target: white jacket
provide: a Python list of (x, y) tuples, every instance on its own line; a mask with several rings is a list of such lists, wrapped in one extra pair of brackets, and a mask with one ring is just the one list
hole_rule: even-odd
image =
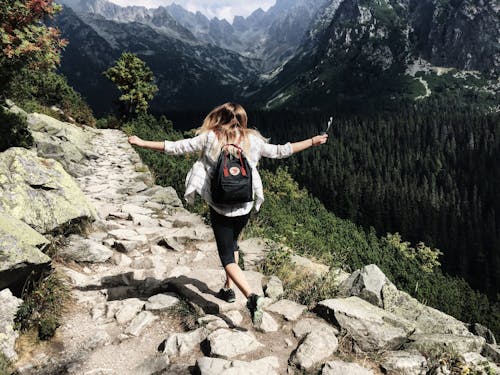
[(257, 169), (258, 163), (261, 157), (274, 158), (282, 158), (289, 157), (293, 152), (291, 144), (289, 142), (284, 145), (279, 145), (269, 144), (259, 137), (252, 135), (249, 136), (250, 149), (245, 155), (252, 169), (252, 185), (254, 198), (254, 202), (248, 202), (240, 204), (216, 204), (211, 201), (211, 180), (217, 160), (210, 155), (213, 143), (217, 141), (215, 133), (211, 131), (199, 135), (195, 137), (176, 141), (164, 141), (164, 152), (173, 155), (179, 155), (187, 153), (201, 152), (200, 158), (194, 163), (186, 178), (186, 189), (184, 197), (188, 203), (193, 204), (196, 192), (211, 206), (220, 214), (227, 216), (239, 216), (244, 215), (250, 212), (255, 201), (255, 209), (258, 211), (264, 200), (262, 181)]

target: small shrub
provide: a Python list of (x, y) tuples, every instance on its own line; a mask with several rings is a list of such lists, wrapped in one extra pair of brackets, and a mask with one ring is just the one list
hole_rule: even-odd
[(197, 311), (194, 307), (184, 300), (180, 300), (180, 302), (173, 306), (169, 311), (174, 314), (180, 319), (182, 327), (187, 331), (195, 330), (198, 327), (197, 320), (202, 316), (199, 311)]
[(3, 353), (3, 352), (0, 351), (0, 375), (6, 375), (11, 373), (10, 368), (11, 365), (10, 362)]
[(2, 134), (0, 138), (0, 153), (11, 147), (21, 147), (30, 148), (33, 143), (33, 139), (27, 127), (27, 124), (25, 116), (19, 114), (15, 114), (1, 107), (0, 108), (0, 130)]
[(47, 276), (35, 281), (25, 289), (22, 296), (23, 302), (18, 310), (15, 321), (16, 323), (16, 328), (22, 331), (27, 331), (31, 329), (36, 329), (41, 340), (46, 340), (52, 337), (59, 325), (59, 321), (62, 315), (64, 303), (69, 299), (69, 289), (55, 272)]
[(330, 272), (321, 277), (316, 277), (303, 269), (294, 265), (291, 260), (291, 252), (279, 245), (277, 245), (269, 251), (266, 256), (260, 267), (261, 271), (267, 275), (276, 275), (282, 282), (284, 286), (284, 293), (287, 298), (312, 307), (319, 301), (333, 297), (337, 292), (336, 274)]

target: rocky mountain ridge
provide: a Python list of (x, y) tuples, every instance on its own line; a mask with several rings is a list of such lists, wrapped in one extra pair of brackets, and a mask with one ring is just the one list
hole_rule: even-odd
[[(241, 241), (247, 278), (255, 291), (266, 295), (263, 324), (257, 328), (251, 325), (244, 298), (238, 290), (236, 303), (230, 304), (218, 299), (215, 294), (224, 278), (211, 230), (200, 217), (185, 210), (175, 190), (155, 185), (152, 176), (128, 143), (126, 135), (118, 130), (97, 130), (61, 122), (45, 115), (27, 114), (36, 143), (34, 149), (12, 148), (0, 154), (0, 168), (3, 178), (0, 205), (0, 246), (4, 257), (0, 259), (0, 300), (0, 350), (15, 363), (17, 374), (50, 374), (62, 372), (69, 374), (256, 374), (310, 373), (333, 374), (423, 374), (456, 373), (466, 368), (484, 373), (500, 370), (493, 362), (500, 363), (500, 351), (491, 332), (478, 325), (468, 325), (420, 303), (394, 286), (376, 265), (368, 265), (349, 274), (292, 254), (292, 261), (310, 278), (332, 276), (338, 283), (339, 294), (308, 307), (282, 297), (284, 287), (277, 277), (260, 273), (259, 264), (275, 244), (265, 239), (251, 238)], [(29, 267), (38, 259), (41, 267), (47, 267), (51, 260), (39, 255), (52, 229), (83, 218), (93, 221), (86, 232), (69, 235), (52, 265), (64, 277), (74, 302), (67, 308), (53, 344), (32, 348), (32, 353), (15, 353), (14, 344), (18, 333), (12, 329), (15, 313), (22, 301), (11, 294), (12, 281), (8, 272)], [(27, 240), (25, 233), (10, 231), (12, 221), (39, 231), (39, 240)], [(183, 329), (178, 321), (187, 310), (192, 317), (192, 325)], [(14, 105), (10, 104), (10, 110), (24, 113)], [(33, 199), (20, 199), (22, 191)]]
[(251, 80), (256, 74), (258, 62), (244, 57), (234, 52), (198, 44), (191, 44), (159, 32), (144, 23), (137, 22), (125, 23), (108, 20), (101, 16), (87, 14), (77, 15), (70, 8), (65, 8), (53, 21), (62, 31), (62, 36), (71, 41), (62, 56), (61, 72), (67, 77), (70, 84), (85, 95), (93, 109), (100, 114), (112, 112), (113, 106), (112, 97), (119, 97), (116, 88), (101, 73), (109, 68), (125, 50), (135, 53), (151, 68), (155, 76), (161, 95), (156, 96), (150, 105), (156, 110), (174, 107), (178, 109), (195, 107), (199, 102), (214, 106), (229, 97), (235, 96), (241, 82)]
[(498, 42), (500, 35), (499, 7), (494, 1), (443, 1), (383, 0), (377, 1), (355, 0), (332, 0), (322, 8), (295, 56), (273, 75), (255, 86), (253, 100), (265, 99), (267, 106), (297, 105), (301, 102), (334, 102), (339, 95), (358, 97), (394, 96), (408, 93), (407, 69), (415, 60), (424, 59), (433, 65), (459, 69), (480, 71), (496, 80), (500, 69), (500, 48)]

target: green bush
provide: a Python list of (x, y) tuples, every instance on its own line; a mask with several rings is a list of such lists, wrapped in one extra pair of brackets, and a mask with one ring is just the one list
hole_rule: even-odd
[(6, 375), (11, 373), (10, 368), (10, 362), (5, 356), (1, 350), (0, 352), (0, 375)]
[(0, 127), (2, 135), (0, 138), (0, 153), (11, 147), (21, 147), (30, 148), (33, 143), (33, 139), (27, 127), (26, 117), (22, 115), (10, 112), (2, 107), (0, 107)]
[[(65, 77), (60, 74), (53, 72), (40, 72), (36, 71), (22, 70), (12, 82), (5, 95), (16, 102), (28, 112), (34, 111), (45, 112), (39, 108), (42, 106), (48, 107), (55, 106), (59, 107), (66, 115), (71, 117), (78, 123), (94, 126), (96, 121), (90, 108), (80, 94), (73, 89), (68, 83)], [(57, 112), (52, 112), (48, 115), (53, 115), (62, 120), (68, 120), (64, 116), (60, 116)]]
[(35, 281), (26, 289), (22, 296), (23, 302), (18, 310), (15, 321), (16, 323), (16, 328), (22, 331), (27, 331), (31, 329), (36, 329), (41, 340), (46, 340), (52, 337), (60, 324), (59, 322), (62, 315), (64, 303), (69, 297), (69, 292), (68, 288), (56, 273), (53, 273), (48, 276)]

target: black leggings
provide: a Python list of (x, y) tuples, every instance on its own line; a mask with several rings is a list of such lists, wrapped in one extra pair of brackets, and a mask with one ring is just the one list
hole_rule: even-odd
[(234, 253), (238, 248), (237, 243), (238, 237), (245, 225), (247, 224), (250, 214), (242, 215), (244, 216), (229, 217), (219, 214), (210, 206), (210, 218), (217, 245), (219, 256), (224, 267), (231, 263), (235, 263)]

